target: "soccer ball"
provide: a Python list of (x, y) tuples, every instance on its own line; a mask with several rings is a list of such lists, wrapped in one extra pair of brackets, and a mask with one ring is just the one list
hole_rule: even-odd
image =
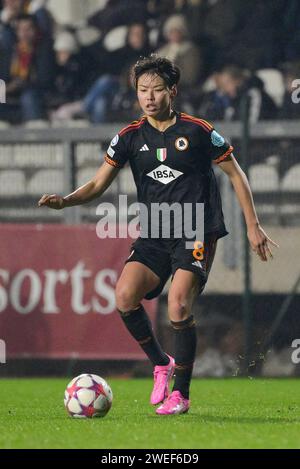
[(111, 388), (103, 378), (94, 374), (81, 374), (73, 379), (67, 386), (65, 393), (64, 402), (65, 407), (70, 416), (77, 418), (81, 418), (104, 417), (110, 409), (112, 404), (113, 396)]

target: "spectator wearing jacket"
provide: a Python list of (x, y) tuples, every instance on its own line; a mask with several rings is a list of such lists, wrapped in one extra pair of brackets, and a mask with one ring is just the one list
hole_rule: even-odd
[(85, 56), (81, 51), (77, 42), (76, 38), (72, 32), (66, 30), (60, 32), (55, 39), (54, 46), (56, 65), (55, 87), (54, 88), (51, 100), (51, 107), (57, 107), (67, 103), (81, 99), (86, 93), (91, 82), (90, 81), (92, 73), (91, 68), (91, 63), (89, 60), (85, 60)]
[(52, 87), (54, 76), (54, 60), (52, 47), (50, 42), (42, 38), (35, 17), (28, 15), (20, 15), (16, 21), (16, 34), (17, 40), (12, 50), (3, 50), (4, 59), (2, 63), (1, 77), (6, 81), (6, 88), (8, 107), (10, 103), (18, 103), (20, 107), (22, 121), (34, 120), (43, 118), (45, 114), (44, 105), (44, 94)]
[(249, 110), (249, 117), (251, 124), (261, 120), (277, 118), (277, 108), (274, 102), (264, 89), (264, 85), (261, 79), (250, 73), (250, 72), (235, 65), (229, 65), (224, 67), (221, 71), (215, 74), (216, 89), (203, 97), (199, 112), (209, 120), (227, 120), (232, 121), (241, 119), (241, 101), (244, 95), (248, 94), (250, 103)]
[(127, 38), (125, 46), (109, 54), (105, 68), (106, 72), (97, 79), (89, 89), (84, 99), (67, 104), (58, 109), (53, 117), (57, 119), (65, 120), (70, 119), (79, 114), (87, 114), (93, 123), (102, 123), (108, 121), (112, 102), (115, 97), (119, 92), (122, 82), (123, 75), (129, 73), (130, 67), (139, 57), (150, 54), (147, 31), (145, 25), (138, 23), (129, 26)]
[(166, 44), (156, 51), (157, 55), (164, 57), (174, 62), (181, 70), (181, 84), (182, 88), (189, 88), (197, 84), (203, 75), (203, 66), (201, 52), (200, 50), (189, 38), (188, 30), (186, 21), (183, 15), (172, 15), (167, 20), (164, 26), (164, 35), (166, 40)]

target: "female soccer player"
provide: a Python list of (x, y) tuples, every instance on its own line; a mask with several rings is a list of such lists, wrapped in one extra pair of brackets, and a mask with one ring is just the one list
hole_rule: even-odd
[[(137, 93), (137, 97), (144, 116), (123, 129), (112, 140), (105, 156), (105, 160), (92, 180), (65, 197), (57, 195), (43, 195), (38, 204), (56, 209), (83, 204), (102, 195), (112, 182), (122, 167), (129, 161), (137, 188), (138, 200), (151, 210), (151, 203), (166, 203), (170, 205), (176, 202), (182, 207), (187, 203), (194, 205), (204, 202), (204, 241), (194, 239), (194, 249), (187, 249), (185, 235), (179, 238), (171, 231), (166, 239), (159, 230), (159, 237), (139, 237), (134, 243), (116, 287), (116, 305), (122, 319), (129, 332), (140, 345), (154, 366), (154, 387), (149, 401), (154, 405), (161, 404), (155, 411), (160, 415), (178, 414), (188, 412), (190, 406), (189, 391), (196, 350), (196, 329), (191, 310), (195, 298), (203, 291), (213, 260), (218, 239), (227, 234), (224, 223), (220, 196), (212, 166), (212, 162), (218, 165), (230, 178), (242, 208), (246, 223), (249, 243), (263, 262), (273, 255), (267, 243), (277, 246), (267, 235), (259, 223), (247, 178), (232, 154), (233, 148), (214, 129), (207, 121), (174, 111), (171, 104), (177, 93), (177, 87), (180, 77), (180, 70), (169, 60), (154, 55), (137, 62), (133, 68), (133, 80)], [(175, 358), (171, 357), (164, 352), (153, 333), (151, 323), (141, 302), (145, 298), (150, 299), (159, 295), (171, 273), (172, 281), (168, 296), (168, 312), (175, 337)], [(172, 392), (169, 394), (169, 383), (175, 371), (175, 380)]]

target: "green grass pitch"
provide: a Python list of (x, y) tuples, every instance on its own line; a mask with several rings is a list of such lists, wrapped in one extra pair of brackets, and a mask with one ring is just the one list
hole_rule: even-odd
[(72, 419), (66, 413), (63, 403), (64, 388), (70, 379), (0, 379), (1, 400), (0, 405), (0, 448), (92, 448), (111, 449), (122, 448), (135, 449), (139, 448), (152, 449), (164, 448), (168, 449), (234, 448), (300, 448), (300, 380), (226, 379), (194, 380), (192, 386), (192, 405), (189, 414), (174, 416), (156, 416), (153, 407), (148, 403), (152, 385), (151, 379), (122, 380), (107, 379), (113, 390), (114, 398), (112, 409), (106, 417), (101, 419)]

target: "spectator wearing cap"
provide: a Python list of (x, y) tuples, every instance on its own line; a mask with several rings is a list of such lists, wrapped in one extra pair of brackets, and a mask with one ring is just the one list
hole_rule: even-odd
[(57, 107), (80, 99), (83, 97), (87, 90), (89, 82), (89, 64), (84, 59), (84, 57), (80, 50), (76, 37), (69, 31), (61, 31), (57, 36), (54, 43), (56, 66), (55, 91), (51, 99), (51, 107)]
[(181, 70), (181, 87), (186, 88), (196, 85), (203, 75), (203, 70), (202, 55), (200, 50), (189, 38), (186, 20), (183, 15), (172, 15), (166, 21), (163, 28), (163, 32), (167, 43), (155, 52), (160, 56), (165, 57), (174, 62)]

